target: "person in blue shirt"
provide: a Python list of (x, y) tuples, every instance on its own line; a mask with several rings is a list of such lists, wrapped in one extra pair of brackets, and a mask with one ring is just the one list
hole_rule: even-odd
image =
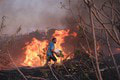
[(49, 61), (53, 60), (55, 64), (57, 60), (55, 56), (53, 55), (57, 53), (54, 51), (55, 47), (54, 43), (55, 45), (56, 42), (57, 41), (56, 38), (53, 38), (51, 42), (49, 43), (47, 53), (47, 60), (46, 64), (48, 64)]

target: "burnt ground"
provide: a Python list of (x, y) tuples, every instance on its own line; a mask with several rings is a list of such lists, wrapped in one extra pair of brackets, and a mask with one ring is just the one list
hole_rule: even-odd
[[(74, 64), (71, 60), (69, 63), (68, 61), (66, 65), (66, 63), (63, 65), (55, 65), (57, 66), (53, 65), (51, 66), (54, 73), (57, 77), (59, 80), (74, 80), (72, 79), (77, 80), (79, 80), (84, 77), (85, 78), (81, 80), (89, 80), (89, 77), (91, 76), (87, 76), (84, 71), (84, 75), (83, 73), (83, 70), (81, 70), (82, 64), (81, 66), (78, 62), (74, 62)], [(48, 80), (56, 80), (51, 71), (50, 66), (46, 66), (44, 67), (37, 67), (33, 68), (29, 67), (19, 67), (19, 68), (23, 74), (27, 77), (28, 80), (45, 80), (43, 79)], [(10, 69), (12, 70), (4, 70), (0, 71), (0, 80), (24, 80), (23, 76), (15, 69)], [(91, 77), (92, 80), (96, 80), (94, 75), (92, 76)], [(73, 64), (75, 65), (72, 65)]]
[[(88, 61), (83, 62), (80, 60), (80, 56), (79, 58), (77, 57), (74, 59), (72, 59), (64, 62), (63, 65), (54, 65), (50, 66), (52, 67), (52, 70), (56, 76), (59, 80), (96, 80), (95, 73), (94, 75), (94, 70), (92, 68), (91, 63), (87, 62)], [(19, 67), (20, 71), (25, 75), (28, 80), (56, 80), (56, 79), (52, 73), (50, 68), (49, 66), (39, 67), (26, 67), (22, 66), (24, 67)], [(1, 70), (0, 73), (0, 80), (25, 80), (21, 74), (16, 70), (18, 69), (13, 69), (9, 70)], [(102, 75), (104, 80), (118, 80), (117, 77), (116, 72), (114, 68), (111, 68), (111, 70), (107, 69), (106, 70), (106, 66), (105, 64), (103, 65), (104, 64), (100, 65), (103, 67), (103, 66), (105, 67), (101, 69)], [(89, 64), (89, 68), (88, 66)]]

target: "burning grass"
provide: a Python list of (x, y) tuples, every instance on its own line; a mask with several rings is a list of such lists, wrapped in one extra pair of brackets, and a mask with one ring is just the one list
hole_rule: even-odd
[[(47, 40), (43, 40), (41, 41), (35, 38), (33, 38), (31, 42), (27, 42), (26, 44), (25, 51), (24, 53), (26, 57), (25, 58), (24, 62), (21, 64), (24, 66), (29, 66), (33, 67), (40, 66), (44, 66), (46, 62), (46, 54), (47, 48), (49, 41)], [(60, 49), (62, 52), (64, 56), (65, 57), (60, 57), (59, 59), (56, 55), (57, 59), (57, 63), (61, 63), (63, 60), (67, 59), (71, 59), (71, 57), (68, 57), (69, 54), (65, 52), (63, 48), (65, 48), (61, 45), (65, 43), (65, 37), (70, 36), (76, 37), (77, 35), (77, 33), (76, 32), (70, 33), (70, 30), (68, 29), (66, 30), (55, 30), (55, 31), (52, 36), (53, 38), (54, 36), (57, 40), (57, 43), (55, 45), (55, 49)]]

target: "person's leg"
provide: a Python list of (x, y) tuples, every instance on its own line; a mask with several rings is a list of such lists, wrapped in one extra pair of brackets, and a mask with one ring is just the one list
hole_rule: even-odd
[(56, 65), (57, 61), (56, 57), (54, 55), (50, 58), (54, 61), (54, 65)]
[(46, 67), (51, 59), (50, 56), (47, 56), (46, 65), (45, 63)]

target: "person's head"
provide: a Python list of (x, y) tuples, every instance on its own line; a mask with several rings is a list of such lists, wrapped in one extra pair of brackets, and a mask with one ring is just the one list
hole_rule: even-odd
[(57, 39), (56, 38), (52, 38), (52, 42), (55, 43), (56, 43)]

